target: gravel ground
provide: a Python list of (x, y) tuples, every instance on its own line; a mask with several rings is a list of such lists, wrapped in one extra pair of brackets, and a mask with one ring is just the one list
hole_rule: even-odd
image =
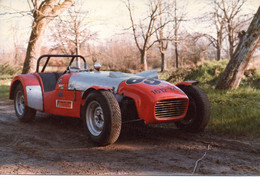
[(55, 174), (78, 175), (222, 175), (260, 175), (260, 139), (252, 139), (251, 138), (211, 133), (207, 131), (199, 134), (186, 133), (176, 129), (168, 127), (166, 124), (162, 125), (141, 126), (133, 128), (133, 126), (124, 126), (119, 139), (115, 144), (104, 147), (98, 147), (91, 143), (85, 135), (82, 123), (80, 119), (57, 116), (41, 113), (37, 113), (36, 118), (32, 123), (25, 123), (19, 122), (15, 114), (12, 101), (6, 100), (0, 100), (0, 174)]

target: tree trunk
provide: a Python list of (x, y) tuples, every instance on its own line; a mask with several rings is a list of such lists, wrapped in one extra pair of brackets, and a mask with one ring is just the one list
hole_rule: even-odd
[(43, 19), (41, 21), (37, 22), (34, 21), (32, 27), (32, 29), (28, 45), (27, 50), (26, 56), (23, 67), (22, 74), (24, 74), (35, 71), (36, 69), (36, 61), (39, 56), (40, 56), (41, 50), (41, 46), (43, 35), (44, 34), (47, 23), (47, 20)]
[(175, 54), (176, 64), (176, 68), (180, 67), (179, 66), (179, 61), (178, 48), (178, 44), (175, 40)]
[(239, 44), (236, 49), (223, 73), (220, 76), (218, 82), (216, 86), (216, 89), (235, 89), (239, 86), (240, 82), (245, 70), (247, 69), (248, 65), (249, 62), (253, 54), (253, 53), (257, 46), (260, 41), (260, 6), (252, 21), (247, 31), (240, 41)]
[(141, 53), (141, 62), (142, 70), (147, 70), (148, 69), (147, 62), (147, 51), (146, 50), (142, 50)]
[[(79, 41), (78, 37), (78, 33), (76, 33), (75, 38), (76, 45), (75, 48), (76, 55), (79, 55), (80, 54), (79, 49), (79, 44), (78, 39)], [(76, 57), (76, 67), (80, 68), (80, 62), (78, 57)]]
[(74, 2), (74, 0), (64, 0), (63, 3), (58, 2), (55, 0), (48, 0), (42, 1), (42, 2), (40, 6), (37, 5), (37, 1), (33, 2), (34, 9), (32, 9), (34, 21), (33, 22), (32, 29), (27, 49), (26, 56), (22, 72), (24, 74), (35, 71), (36, 67), (36, 61), (40, 54), (42, 41), (45, 30), (48, 23), (60, 14), (66, 9), (70, 7)]
[(229, 29), (228, 35), (229, 45), (229, 52), (230, 58), (231, 60), (234, 50), (234, 39), (233, 34), (231, 30), (232, 30), (230, 26), (228, 29)]
[(219, 46), (217, 44), (217, 61), (220, 61), (221, 57), (221, 50)]
[(221, 57), (221, 53), (222, 43), (222, 29), (221, 31), (217, 33), (217, 42), (216, 46), (217, 54), (217, 61), (220, 61)]
[(165, 55), (162, 51), (161, 54), (161, 72), (163, 72), (164, 71), (166, 67)]

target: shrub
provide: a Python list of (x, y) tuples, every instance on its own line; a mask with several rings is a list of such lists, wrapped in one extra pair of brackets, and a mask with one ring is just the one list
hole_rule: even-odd
[(256, 89), (260, 89), (260, 70), (258, 70), (254, 68), (253, 69), (249, 69), (245, 71), (244, 76), (241, 82), (241, 86), (247, 87), (245, 86), (250, 86)]
[(10, 79), (14, 77), (13, 76), (20, 72), (21, 70), (22, 69), (18, 67), (14, 67), (12, 66), (8, 63), (3, 63), (5, 64), (0, 64), (0, 80)]
[[(202, 64), (201, 65), (194, 69), (188, 68), (190, 69), (179, 68), (173, 71), (169, 72), (170, 71), (166, 72), (159, 73), (160, 79), (161, 79), (174, 83), (182, 81), (194, 80), (199, 81), (200, 84), (206, 84), (212, 86), (216, 85), (218, 77), (224, 70), (228, 62), (228, 60), (223, 60), (219, 61), (213, 60), (211, 61), (207, 61)], [(241, 82), (240, 86), (245, 87), (249, 86), (256, 89), (260, 89), (260, 70), (254, 69), (249, 69), (245, 71), (244, 76)]]
[(210, 61), (207, 61), (190, 72), (185, 78), (185, 80), (196, 80), (200, 82), (201, 83), (215, 85), (217, 81), (217, 79), (220, 73), (222, 73), (226, 66), (228, 62), (228, 60), (223, 60), (219, 61), (214, 60)]
[(166, 72), (160, 73), (160, 77), (163, 77), (160, 79), (163, 79), (169, 81), (173, 83), (188, 80), (195, 80), (205, 84), (207, 83), (211, 84), (215, 84), (218, 76), (224, 69), (225, 68), (227, 63), (228, 63), (228, 60), (223, 60), (219, 61), (213, 60), (211, 61), (207, 61), (196, 68), (195, 69), (187, 68), (179, 68), (171, 72)]
[(8, 75), (12, 76), (16, 74), (20, 71), (20, 68), (11, 66), (9, 63), (3, 63), (5, 64), (0, 64), (0, 75)]

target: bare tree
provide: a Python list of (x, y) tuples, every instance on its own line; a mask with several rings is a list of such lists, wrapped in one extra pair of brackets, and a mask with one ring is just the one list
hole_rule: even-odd
[[(129, 12), (131, 23), (131, 27), (133, 31), (133, 35), (134, 37), (135, 43), (140, 53), (141, 61), (141, 65), (143, 65), (145, 71), (146, 70), (148, 69), (147, 62), (147, 51), (152, 47), (155, 42), (156, 41), (151, 42), (152, 35), (159, 29), (156, 29), (155, 26), (155, 22), (157, 18), (158, 14), (157, 15), (158, 9), (158, 1), (154, 0), (150, 0), (149, 3), (149, 14), (145, 21), (140, 21), (139, 25), (136, 24), (134, 19), (133, 14), (132, 6), (130, 2), (130, 0), (127, 0), (127, 2), (125, 4)], [(147, 25), (144, 24), (144, 22), (147, 22)]]
[(247, 0), (234, 0), (230, 1), (226, 0), (215, 0), (215, 4), (220, 11), (221, 11), (224, 16), (225, 24), (225, 26), (224, 26), (227, 33), (229, 45), (229, 52), (230, 58), (231, 60), (234, 50), (238, 43), (238, 39), (237, 35), (241, 30), (246, 25), (249, 23), (250, 19), (248, 14), (244, 14), (241, 12), (243, 7)]
[(198, 66), (200, 63), (209, 58), (207, 54), (209, 48), (207, 39), (203, 38), (200, 38), (204, 36), (196, 33), (195, 34), (185, 33), (185, 32), (181, 34), (180, 37), (182, 39), (179, 44), (180, 50), (179, 48), (180, 56), (180, 64), (189, 66), (194, 67)]
[(36, 63), (36, 59), (39, 57), (40, 53), (41, 45), (43, 37), (47, 24), (69, 7), (74, 3), (74, 0), (62, 0), (64, 1), (56, 0), (30, 0), (32, 1), (27, 0), (33, 17), (32, 29), (27, 49), (26, 57), (25, 59), (23, 68), (22, 73), (25, 74), (34, 70), (35, 70)]
[(254, 17), (247, 31), (239, 38), (241, 39), (237, 48), (236, 49), (223, 73), (220, 75), (219, 80), (216, 86), (217, 89), (236, 89), (239, 85), (242, 77), (244, 73), (248, 66), (250, 60), (255, 50), (260, 42), (260, 7), (259, 7), (257, 12)]
[(165, 70), (167, 67), (167, 62), (165, 56), (166, 53), (169, 45), (169, 42), (172, 41), (172, 33), (174, 28), (173, 28), (169, 22), (173, 21), (169, 18), (169, 16), (170, 4), (166, 1), (158, 0), (159, 12), (158, 10), (159, 15), (159, 19), (157, 27), (158, 31), (156, 31), (156, 38), (158, 42), (158, 46), (161, 56), (161, 72)]
[(180, 67), (179, 66), (179, 61), (178, 44), (180, 39), (179, 38), (179, 32), (180, 26), (183, 21), (187, 21), (184, 19), (186, 15), (184, 8), (183, 6), (182, 8), (178, 6), (177, 1), (178, 0), (174, 0), (173, 3), (173, 11), (174, 27), (174, 39), (175, 55), (175, 60), (176, 68)]
[[(53, 48), (55, 50), (60, 50), (65, 54), (76, 54), (78, 55), (82, 53), (80, 53), (80, 49), (84, 46), (86, 46), (87, 41), (88, 41), (95, 38), (97, 33), (89, 30), (90, 28), (90, 23), (88, 20), (88, 12), (85, 12), (81, 9), (82, 5), (82, 1), (77, 1), (81, 3), (77, 3), (70, 8), (67, 13), (66, 16), (60, 17), (58, 17), (55, 21), (54, 20), (52, 25), (56, 27), (54, 28), (50, 28), (54, 30), (52, 30), (52, 37), (53, 41), (55, 44)], [(78, 64), (78, 61), (75, 62)]]
[(88, 45), (86, 48), (87, 52), (89, 55), (88, 61), (89, 60), (93, 62), (93, 64), (97, 61), (101, 63), (102, 65), (102, 69), (113, 70), (120, 70), (124, 69), (131, 70), (137, 70), (140, 63), (140, 62), (135, 60), (139, 57), (139, 52), (136, 48), (136, 47), (130, 39), (117, 37), (110, 40), (108, 40), (104, 43), (100, 43), (99, 45)]
[(225, 17), (223, 12), (219, 9), (217, 0), (215, 0), (209, 4), (212, 6), (213, 6), (213, 10), (204, 14), (202, 19), (206, 19), (207, 22), (211, 22), (210, 25), (215, 27), (216, 33), (217, 34), (212, 35), (208, 33), (209, 34), (203, 34), (210, 42), (209, 46), (210, 45), (212, 45), (216, 50), (216, 59), (219, 61), (221, 58), (221, 54), (223, 41), (225, 37), (224, 32), (225, 34)]

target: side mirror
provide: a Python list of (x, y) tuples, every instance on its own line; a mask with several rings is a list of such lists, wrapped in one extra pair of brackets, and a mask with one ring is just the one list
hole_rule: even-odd
[(97, 62), (95, 62), (94, 67), (95, 70), (99, 71), (101, 67), (101, 64)]

